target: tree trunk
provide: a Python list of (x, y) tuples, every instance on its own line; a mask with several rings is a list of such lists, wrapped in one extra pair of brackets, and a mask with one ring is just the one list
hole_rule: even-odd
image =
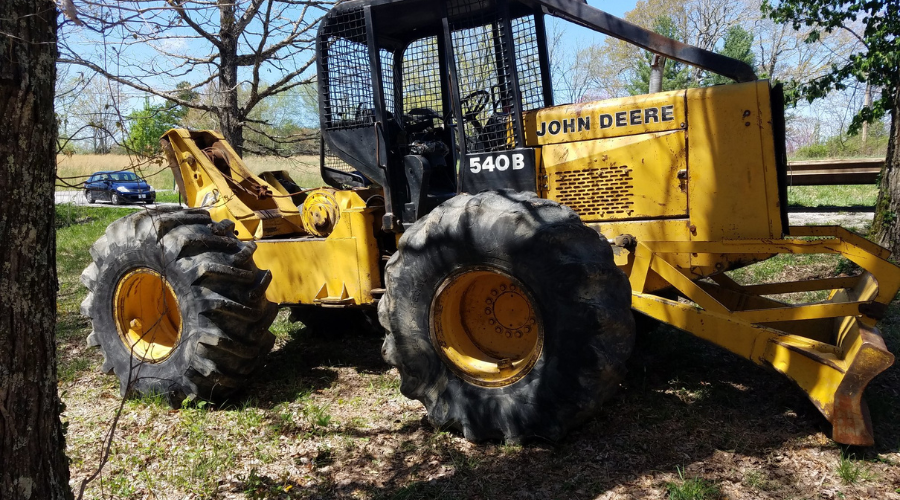
[(900, 213), (900, 84), (894, 91), (893, 105), (891, 112), (891, 125), (885, 165), (882, 171), (878, 199), (876, 204), (875, 217), (872, 228), (872, 234), (876, 242), (892, 251), (894, 258), (900, 258), (900, 224), (898, 220)]
[(239, 33), (235, 33), (236, 16), (234, 2), (221, 0), (219, 4), (220, 16), (220, 60), (219, 89), (218, 116), (223, 136), (239, 155), (243, 156), (243, 120), (240, 114), (238, 103), (238, 71), (237, 46)]
[[(868, 119), (862, 123), (861, 132), (861, 147), (863, 155), (867, 154), (868, 147), (867, 147), (869, 124)], [(871, 84), (867, 81), (865, 89), (863, 106), (866, 110), (872, 106), (872, 101)]]
[(648, 92), (650, 94), (662, 92), (665, 65), (667, 61), (666, 58), (655, 53), (652, 58)]
[(0, 5), (0, 189), (0, 498), (5, 500), (24, 499), (67, 499), (72, 497), (60, 417), (61, 404), (57, 391), (55, 330), (56, 316), (55, 226), (54, 185), (56, 165), (57, 131), (54, 110), (55, 61), (57, 57), (55, 4), (48, 0), (1, 0)]

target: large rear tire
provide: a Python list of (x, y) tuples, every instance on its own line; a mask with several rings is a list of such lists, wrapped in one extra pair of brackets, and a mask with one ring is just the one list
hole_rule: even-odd
[(379, 305), (379, 319), (387, 331), (382, 354), (401, 374), (401, 393), (424, 404), (433, 426), (461, 430), (468, 440), (504, 439), (512, 443), (541, 439), (557, 442), (571, 429), (597, 413), (603, 401), (617, 389), (634, 342), (634, 324), (630, 309), (630, 289), (626, 276), (615, 266), (610, 245), (584, 225), (572, 210), (529, 193), (489, 192), (476, 195), (460, 195), (440, 206), (407, 230), (385, 270), (386, 293)]
[(243, 385), (274, 345), (274, 336), (267, 330), (278, 310), (264, 296), (272, 274), (258, 269), (252, 260), (255, 244), (238, 240), (233, 234), (234, 224), (229, 221), (214, 223), (207, 212), (200, 210), (169, 212), (147, 210), (130, 215), (111, 224), (90, 250), (94, 261), (83, 273), (81, 279), (90, 292), (82, 304), (82, 313), (91, 319), (94, 328), (87, 340), (90, 346), (99, 346), (104, 354), (103, 371), (118, 375), (122, 397), (133, 394), (163, 394), (176, 409), (183, 400), (198, 398), (219, 402)]

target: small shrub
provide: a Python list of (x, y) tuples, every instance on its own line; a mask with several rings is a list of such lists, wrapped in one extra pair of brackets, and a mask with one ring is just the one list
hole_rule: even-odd
[(313, 404), (309, 404), (305, 410), (306, 415), (310, 424), (315, 428), (326, 428), (331, 424), (333, 417), (328, 412), (328, 406), (320, 406)]

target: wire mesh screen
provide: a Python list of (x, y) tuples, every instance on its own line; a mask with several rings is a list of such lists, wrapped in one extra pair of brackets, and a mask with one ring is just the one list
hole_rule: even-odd
[(412, 110), (431, 110), (439, 115), (443, 115), (441, 80), (439, 60), (438, 43), (436, 37), (428, 37), (412, 42), (404, 51), (402, 63), (403, 97), (403, 111), (406, 115)]
[(323, 61), (327, 77), (326, 85), (327, 93), (323, 111), (326, 129), (331, 130), (344, 129), (370, 125), (375, 121), (372, 111), (374, 107), (373, 90), (368, 49), (365, 18), (363, 10), (359, 9), (341, 14), (329, 20), (328, 28), (322, 31)]
[(513, 123), (515, 110), (509, 77), (512, 67), (503, 44), (504, 20), (500, 19), (491, 0), (470, 0), (450, 3), (450, 11), (456, 9), (460, 15), (467, 15), (464, 21), (455, 22), (451, 25), (453, 49), (457, 67), (458, 81), (466, 140), (467, 152), (484, 152), (502, 150), (515, 146)]
[(532, 15), (511, 20), (512, 32), (516, 56), (516, 64), (523, 111), (542, 108), (546, 105), (544, 97), (536, 23)]
[(391, 113), (395, 113), (396, 107), (394, 90), (395, 86), (394, 79), (394, 53), (385, 49), (380, 49), (380, 56), (382, 85), (383, 89), (385, 106), (386, 110)]
[(327, 143), (323, 139), (322, 146), (322, 155), (321, 168), (346, 173), (351, 173), (356, 172), (356, 169), (341, 159), (333, 150), (328, 147)]

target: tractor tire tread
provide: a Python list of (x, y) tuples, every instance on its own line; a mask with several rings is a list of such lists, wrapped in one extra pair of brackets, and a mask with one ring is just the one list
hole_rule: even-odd
[[(402, 394), (425, 404), (430, 422), (439, 429), (459, 429), (469, 441), (500, 439), (516, 443), (539, 439), (556, 442), (571, 429), (597, 414), (602, 404), (617, 388), (625, 373), (625, 362), (634, 344), (634, 325), (630, 310), (631, 294), (626, 275), (615, 266), (610, 246), (594, 231), (586, 227), (574, 211), (533, 194), (504, 191), (455, 196), (407, 229), (385, 270), (386, 293), (379, 303), (379, 318), (387, 333), (381, 353), (386, 361), (399, 370)], [(536, 299), (543, 318), (545, 337), (543, 350), (533, 368), (520, 380), (505, 387), (487, 388), (467, 382), (455, 374), (438, 355), (430, 336), (430, 300), (447, 275), (467, 266), (479, 266), (489, 262), (521, 280)]]
[[(101, 370), (118, 375), (123, 396), (132, 393), (163, 393), (174, 408), (186, 399), (221, 400), (246, 384), (248, 379), (261, 365), (274, 344), (274, 336), (267, 330), (278, 310), (265, 297), (265, 290), (271, 280), (271, 272), (258, 269), (251, 258), (255, 244), (238, 241), (233, 234), (233, 224), (225, 222), (214, 223), (204, 210), (167, 211), (140, 211), (115, 221), (91, 248), (93, 262), (82, 274), (82, 282), (90, 290), (80, 309), (93, 322), (93, 331), (88, 337), (88, 345), (100, 347), (105, 358)], [(132, 268), (147, 267), (164, 276), (177, 297), (182, 319), (181, 339), (169, 356), (155, 363), (143, 362), (132, 354), (119, 335), (113, 315), (112, 306), (118, 280)]]

